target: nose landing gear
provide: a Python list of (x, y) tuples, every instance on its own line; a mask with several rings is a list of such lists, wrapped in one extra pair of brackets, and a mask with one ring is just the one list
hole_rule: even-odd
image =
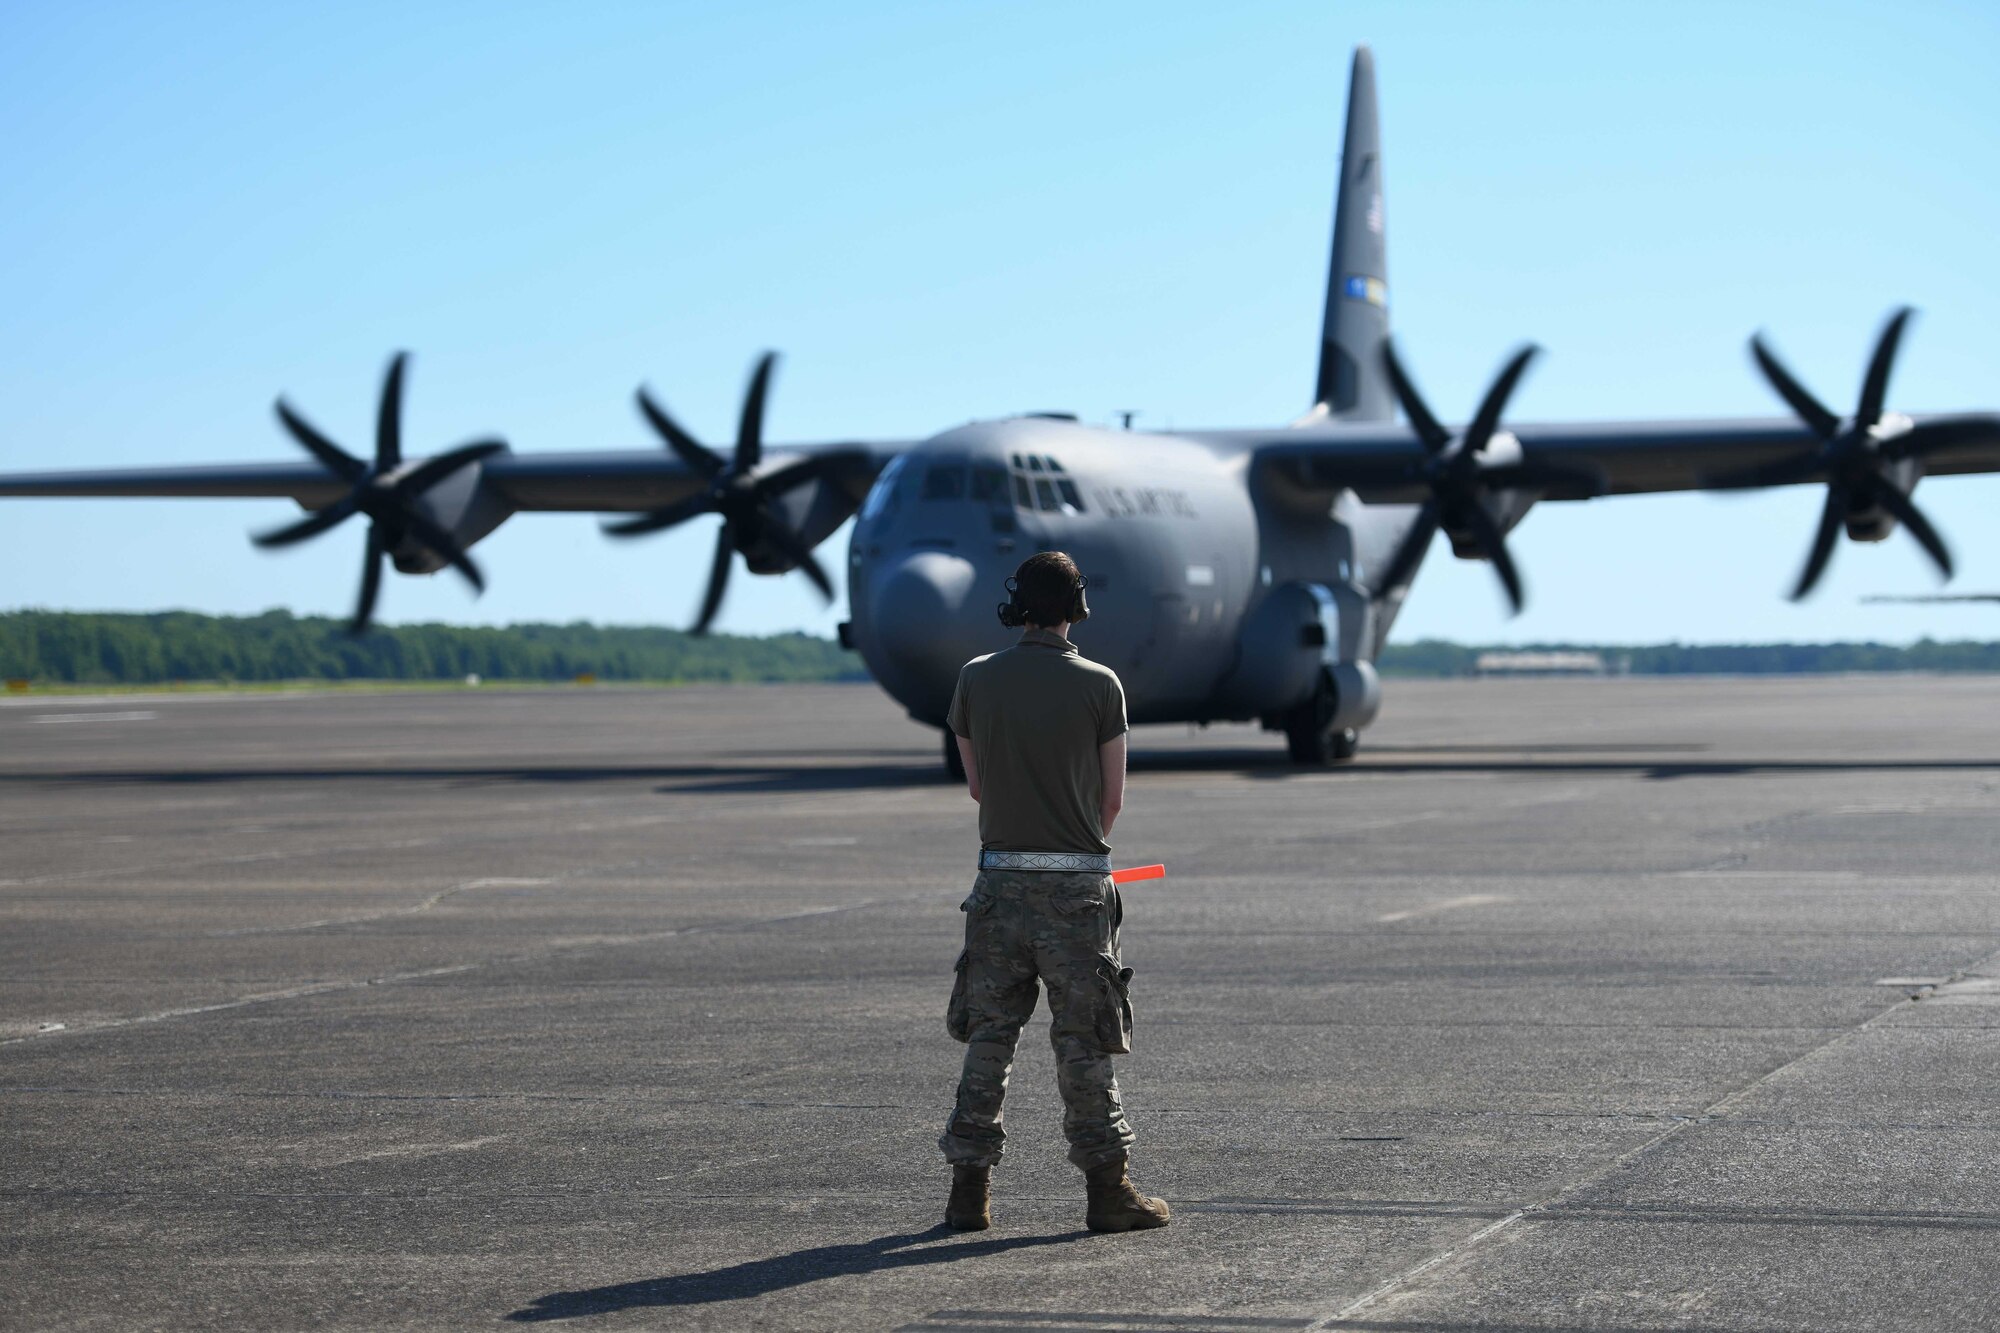
[(1318, 766), (1351, 761), (1358, 751), (1358, 731), (1352, 727), (1334, 725), (1338, 714), (1337, 697), (1330, 681), (1323, 675), (1313, 696), (1284, 716), (1284, 727), (1291, 761), (1302, 766)]

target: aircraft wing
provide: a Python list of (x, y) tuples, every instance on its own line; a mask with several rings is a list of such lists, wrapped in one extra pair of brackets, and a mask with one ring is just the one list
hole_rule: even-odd
[[(643, 512), (672, 504), (704, 488), (708, 479), (678, 457), (657, 449), (590, 453), (497, 454), (481, 463), (482, 481), (514, 511)], [(351, 485), (310, 459), (297, 462), (0, 474), (0, 497), (290, 498), (309, 511), (325, 508), (344, 497)], [(811, 455), (827, 455), (831, 465), (823, 475), (859, 503), (881, 467), (907, 445), (845, 443), (825, 445), (771, 446), (762, 467), (773, 470)]]
[[(1545, 499), (1576, 500), (1603, 494), (1630, 494), (1709, 489), (1723, 481), (1815, 457), (1822, 441), (1796, 418), (1759, 419), (1510, 425), (1505, 428), (1520, 444), (1519, 459), (1494, 451), (1493, 468), (1538, 467), (1575, 476), (1544, 488)], [(1426, 478), (1431, 456), (1414, 430), (1401, 425), (1326, 425), (1263, 433), (1233, 432), (1203, 438), (1249, 448), (1257, 463), (1305, 490), (1352, 490), (1371, 503), (1419, 503), (1432, 495)], [(2000, 471), (2000, 413), (1913, 415), (1914, 432), (1927, 440), (1921, 460), (1926, 476)], [(1824, 473), (1805, 470), (1787, 482), (1824, 481)]]
[(343, 481), (315, 462), (215, 465), (144, 469), (109, 469), (0, 474), (0, 497), (29, 497), (291, 498), (307, 509), (320, 509), (340, 498), (349, 488)]

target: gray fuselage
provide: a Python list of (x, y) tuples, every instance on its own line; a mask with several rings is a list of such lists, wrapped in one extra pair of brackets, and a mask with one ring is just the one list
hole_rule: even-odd
[[(1250, 457), (1227, 442), (1101, 429), (1061, 419), (1027, 417), (969, 425), (937, 435), (894, 461), (881, 473), (857, 517), (848, 558), (852, 640), (877, 681), (919, 721), (941, 726), (962, 663), (1013, 642), (995, 614), (1008, 576), (1029, 554), (1054, 548), (1071, 553), (1087, 577), (1091, 618), (1074, 633), (1082, 652), (1119, 672), (1134, 722), (1252, 719), (1292, 707), (1310, 692), (1321, 660), (1373, 656), (1358, 623), (1374, 619), (1358, 582), (1350, 517), (1380, 517), (1399, 530), (1407, 517), (1316, 497), (1285, 497), (1245, 475)], [(1315, 634), (1330, 589), (1350, 632)], [(1246, 636), (1266, 602), (1280, 622)]]

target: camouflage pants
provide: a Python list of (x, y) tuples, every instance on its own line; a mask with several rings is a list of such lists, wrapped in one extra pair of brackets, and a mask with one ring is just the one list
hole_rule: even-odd
[(1119, 963), (1118, 933), (1123, 903), (1108, 876), (1088, 873), (981, 871), (965, 904), (966, 936), (947, 1013), (947, 1031), (967, 1045), (955, 1106), (939, 1144), (953, 1165), (992, 1166), (1003, 1153), (1002, 1105), (1020, 1031), (1037, 1007), (1039, 981), (1047, 987), (1053, 1020), (1051, 1029), (1070, 1160), (1084, 1170), (1124, 1155), (1134, 1138), (1123, 1109), (1110, 1057), (1130, 1050), (1131, 1015), (1126, 991), (1131, 972)]

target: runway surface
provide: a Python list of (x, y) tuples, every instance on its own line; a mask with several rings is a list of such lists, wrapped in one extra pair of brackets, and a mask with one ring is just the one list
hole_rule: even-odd
[(871, 686), (7, 700), (0, 722), (0, 1327), (637, 1327), (1227, 1333), (1318, 1328), (1588, 1330), (1988, 1327), (2000, 1318), (1999, 679), (1396, 682), (1355, 766), (1304, 774), (1254, 729), (1141, 729), (1118, 862), (1167, 862), (1170, 878), (1129, 890), (1125, 943), (1138, 1018), (1135, 1053), (1119, 1063), (1137, 1133), (1134, 1178), (1176, 1208), (1169, 1230), (1114, 1238), (1083, 1231), (1081, 1180), (1063, 1160), (1051, 1059), (1037, 1019), (1016, 1072), (991, 1232), (936, 1230), (948, 1177), (935, 1148), (957, 1069), (941, 1020), (976, 840), (972, 803), (936, 776), (936, 743)]

